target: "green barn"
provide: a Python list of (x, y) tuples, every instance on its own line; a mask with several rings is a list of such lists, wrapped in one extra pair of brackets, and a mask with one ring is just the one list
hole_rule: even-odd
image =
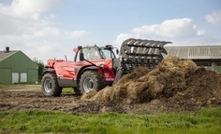
[(30, 83), (34, 83), (38, 81), (38, 65), (21, 51), (19, 50), (15, 50), (11, 51), (8, 46), (4, 51), (0, 51), (0, 83), (4, 84), (21, 83), (26, 83), (26, 82)]

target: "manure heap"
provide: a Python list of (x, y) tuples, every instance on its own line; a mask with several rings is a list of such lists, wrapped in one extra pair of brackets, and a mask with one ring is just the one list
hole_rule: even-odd
[(128, 104), (147, 103), (153, 100), (163, 100), (168, 104), (180, 106), (184, 105), (187, 106), (217, 106), (221, 105), (221, 75), (213, 71), (205, 70), (205, 68), (201, 67), (198, 68), (195, 63), (191, 60), (183, 60), (177, 57), (173, 56), (166, 56), (159, 64), (155, 69), (151, 70), (143, 67), (139, 67), (135, 69), (132, 73), (124, 75), (115, 85), (111, 87), (107, 87), (97, 92), (94, 90), (84, 94), (81, 98), (81, 100), (89, 101), (102, 102), (107, 102), (121, 104)]

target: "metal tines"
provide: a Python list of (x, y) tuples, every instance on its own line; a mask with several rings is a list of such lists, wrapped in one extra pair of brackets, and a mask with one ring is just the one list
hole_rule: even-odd
[(123, 60), (131, 67), (133, 68), (139, 66), (143, 66), (147, 67), (151, 69), (158, 65), (159, 63), (163, 58), (162, 53), (167, 54), (167, 52), (164, 47), (167, 43), (168, 44), (173, 42), (163, 41), (159, 41), (143, 39), (139, 39), (129, 38), (123, 42), (120, 51), (120, 55), (121, 55)]

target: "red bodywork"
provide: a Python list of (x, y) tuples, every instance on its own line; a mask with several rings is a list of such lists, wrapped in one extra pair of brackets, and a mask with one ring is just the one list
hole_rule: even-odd
[[(113, 68), (112, 64), (112, 59), (106, 59), (92, 60), (89, 62), (87, 61), (76, 61), (78, 62), (73, 61), (69, 61), (59, 60), (50, 59), (47, 61), (47, 65), (46, 68), (49, 69), (54, 69), (58, 78), (63, 79), (70, 79), (78, 81), (80, 77), (83, 72), (89, 69), (88, 67), (92, 67), (90, 66), (96, 67), (93, 65), (94, 63), (95, 64), (99, 73), (101, 73), (105, 81), (105, 82), (110, 83), (114, 81), (115, 77), (114, 69)], [(93, 64), (90, 63), (91, 61)]]
[[(111, 85), (113, 82), (115, 78), (116, 69), (113, 67), (113, 63), (115, 59), (115, 56), (110, 58), (105, 58), (101, 56), (101, 57), (95, 60), (96, 59), (87, 60), (85, 59), (81, 60), (79, 59), (79, 55), (82, 51), (82, 47), (78, 48), (74, 48), (74, 52), (76, 53), (74, 61), (70, 61), (60, 60), (50, 59), (47, 61), (47, 65), (45, 68), (44, 74), (48, 72), (52, 72), (56, 74), (58, 83), (60, 87), (78, 87), (81, 76), (85, 71), (91, 70), (99, 72), (103, 77), (103, 79), (106, 84), (107, 85)], [(91, 48), (100, 53), (101, 49), (102, 48), (100, 48), (96, 46), (92, 46), (90, 47), (83, 47), (84, 50), (89, 49), (91, 50)], [(111, 52), (112, 52), (111, 47), (110, 45), (105, 46), (102, 50), (105, 49)]]

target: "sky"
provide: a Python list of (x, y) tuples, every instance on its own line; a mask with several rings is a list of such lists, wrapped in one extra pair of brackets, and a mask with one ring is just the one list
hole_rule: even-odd
[(75, 54), (72, 49), (79, 46), (84, 46), (97, 44), (99, 46), (110, 44), (119, 48), (120, 49), (121, 43), (128, 38), (136, 38), (156, 40), (167, 41), (172, 41), (174, 46), (187, 45), (221, 45), (221, 0), (173, 0), (117, 0), (0, 0), (0, 51), (4, 51), (6, 47), (10, 47), (10, 50), (20, 50), (26, 54), (31, 59), (37, 59), (42, 61), (46, 64), (47, 59), (63, 59), (67, 55), (68, 60), (73, 60)]

